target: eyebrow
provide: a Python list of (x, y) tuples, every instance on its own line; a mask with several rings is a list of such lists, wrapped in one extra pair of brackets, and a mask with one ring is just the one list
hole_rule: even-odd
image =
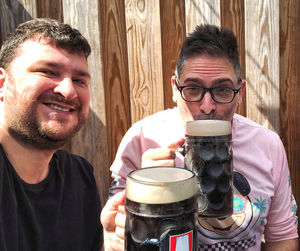
[[(226, 82), (231, 82), (232, 85), (234, 85), (233, 79), (232, 81), (230, 78), (221, 78), (217, 79), (211, 82), (214, 84), (220, 84)], [(198, 78), (188, 78), (184, 80), (184, 83), (189, 82), (193, 82), (199, 84), (204, 84), (205, 82)]]
[[(63, 69), (64, 66), (63, 65), (58, 63), (52, 62), (45, 60), (41, 60), (36, 62), (37, 65), (42, 65), (47, 66), (53, 68), (58, 68)], [(85, 71), (78, 69), (74, 69), (72, 72), (76, 75), (89, 78), (90, 79), (91, 77), (89, 73)]]

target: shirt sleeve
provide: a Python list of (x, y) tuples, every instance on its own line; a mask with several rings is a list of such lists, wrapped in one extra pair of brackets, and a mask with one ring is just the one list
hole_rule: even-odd
[(109, 196), (116, 194), (116, 193), (125, 189), (126, 178), (129, 173), (141, 167), (141, 160), (142, 152), (141, 145), (142, 131), (138, 123), (136, 123), (129, 129), (123, 138), (118, 149), (115, 159), (113, 163), (110, 168), (112, 175), (113, 180), (112, 185), (109, 192)]
[(273, 161), (273, 174), (275, 189), (274, 196), (271, 201), (269, 212), (267, 218), (267, 222), (265, 230), (265, 240), (268, 242), (273, 242), (291, 239), (298, 237), (297, 228), (298, 223), (296, 214), (297, 208), (296, 202), (293, 195), (292, 190), (291, 183), (291, 179), (289, 170), (285, 151), (282, 142), (276, 134), (277, 139), (271, 141), (272, 145), (270, 146), (270, 150)]

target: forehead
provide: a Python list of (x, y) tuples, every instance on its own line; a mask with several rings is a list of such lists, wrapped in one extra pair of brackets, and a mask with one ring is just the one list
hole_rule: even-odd
[(23, 67), (29, 65), (37, 63), (43, 61), (54, 63), (60, 65), (70, 66), (80, 68), (80, 70), (88, 72), (88, 68), (87, 61), (83, 53), (71, 53), (66, 50), (61, 48), (57, 48), (55, 45), (44, 40), (35, 41), (31, 40), (27, 40), (18, 48), (17, 53), (15, 59), (11, 63), (11, 65), (17, 65), (22, 64)]
[(183, 70), (181, 76), (182, 77), (184, 78), (189, 77), (203, 77), (208, 78), (223, 77), (236, 78), (235, 75), (234, 69), (232, 63), (226, 58), (222, 57), (218, 57), (207, 55), (202, 55), (186, 59), (184, 62)]

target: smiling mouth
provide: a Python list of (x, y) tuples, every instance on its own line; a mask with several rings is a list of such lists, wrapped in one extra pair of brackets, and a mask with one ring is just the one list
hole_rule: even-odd
[(52, 104), (45, 103), (47, 104), (44, 104), (51, 108), (55, 110), (61, 111), (64, 112), (70, 112), (74, 110), (72, 109), (65, 108)]

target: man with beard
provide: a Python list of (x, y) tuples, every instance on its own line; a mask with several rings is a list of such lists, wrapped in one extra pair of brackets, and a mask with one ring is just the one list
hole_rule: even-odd
[(3, 44), (0, 53), (0, 208), (0, 251), (36, 251), (99, 250), (102, 243), (102, 229), (99, 218), (100, 214), (100, 202), (98, 192), (93, 174), (93, 168), (87, 161), (80, 157), (58, 149), (66, 143), (82, 126), (88, 118), (90, 97), (89, 88), (90, 77), (87, 62), (87, 58), (91, 51), (88, 41), (76, 30), (67, 25), (51, 19), (36, 19), (21, 24), (7, 38)]
[[(185, 134), (185, 122), (191, 120), (226, 120), (231, 122), (232, 128), (233, 170), (243, 176), (250, 189), (246, 200), (253, 203), (242, 203), (242, 197), (237, 195), (233, 204), (234, 214), (242, 214), (250, 220), (240, 222), (233, 232), (219, 231), (228, 228), (224, 223), (224, 218), (216, 219), (209, 218), (211, 228), (209, 234), (205, 226), (198, 224), (198, 243), (197, 250), (260, 250), (262, 234), (264, 234), (266, 242), (266, 250), (278, 251), (287, 250), (298, 250), (298, 242), (296, 204), (291, 190), (290, 175), (284, 148), (278, 135), (246, 118), (235, 113), (244, 93), (246, 81), (242, 79), (236, 37), (230, 30), (210, 25), (203, 25), (196, 28), (186, 39), (181, 50), (175, 74), (171, 81), (174, 101), (178, 107), (156, 113), (134, 124), (125, 135), (120, 145), (114, 162), (111, 167), (112, 174), (114, 181), (110, 191), (114, 196), (108, 201), (101, 214), (101, 220), (104, 228), (105, 246), (115, 250), (123, 250), (125, 217), (124, 212), (124, 193), (117, 193), (125, 188), (126, 177), (132, 171), (140, 168), (152, 166), (173, 166), (184, 167), (184, 155), (175, 150), (179, 147), (183, 147)], [(235, 180), (235, 185), (239, 184), (240, 180)], [(225, 222), (232, 222), (230, 218)]]

